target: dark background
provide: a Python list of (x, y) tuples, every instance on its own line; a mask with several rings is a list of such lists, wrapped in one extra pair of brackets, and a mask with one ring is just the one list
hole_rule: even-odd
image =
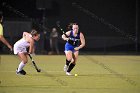
[[(52, 27), (56, 27), (56, 22), (59, 22), (64, 29), (65, 31), (67, 26), (70, 22), (75, 22), (79, 23), (80, 31), (84, 33), (86, 41), (86, 46), (81, 50), (82, 52), (80, 53), (99, 54), (137, 54), (140, 52), (140, 48), (139, 47), (140, 43), (139, 39), (140, 37), (138, 25), (139, 12), (138, 5), (138, 0), (1, 0), (0, 3), (0, 10), (3, 11), (4, 19), (3, 26), (4, 24), (4, 35), (8, 40), (9, 42), (13, 44), (20, 38), (21, 38), (23, 30), (24, 31), (29, 31), (33, 28), (34, 28), (40, 31), (41, 35), (41, 37), (40, 41), (36, 44), (37, 48), (36, 54), (46, 54), (50, 51), (49, 42), (49, 38), (50, 30)], [(64, 47), (65, 42), (61, 39), (60, 35), (59, 42), (59, 48), (62, 53), (63, 53)], [(7, 47), (1, 44), (1, 46), (0, 50), (3, 51), (0, 53), (7, 53)], [(48, 32), (45, 35), (44, 32)]]

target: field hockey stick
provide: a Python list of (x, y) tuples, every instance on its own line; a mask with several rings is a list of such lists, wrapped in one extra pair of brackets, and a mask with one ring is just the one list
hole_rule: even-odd
[(30, 54), (28, 54), (35, 68), (37, 72), (41, 72), (41, 69), (38, 69), (38, 68), (35, 62)]
[(61, 29), (60, 22), (58, 20), (56, 23), (57, 26), (64, 35), (68, 38), (69, 37), (62, 28)]

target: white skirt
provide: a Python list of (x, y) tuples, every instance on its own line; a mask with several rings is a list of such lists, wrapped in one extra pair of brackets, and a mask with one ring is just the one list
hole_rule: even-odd
[(14, 46), (14, 54), (22, 53), (26, 53), (27, 51), (28, 50), (24, 47), (22, 47)]
[(27, 48), (28, 48), (30, 44), (26, 41), (23, 39), (22, 39), (18, 41), (14, 44), (14, 54), (22, 53), (26, 53), (27, 52)]

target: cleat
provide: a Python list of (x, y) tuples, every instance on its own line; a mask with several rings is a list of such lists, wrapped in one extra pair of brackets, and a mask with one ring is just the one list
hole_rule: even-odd
[(66, 64), (64, 67), (64, 71), (66, 72), (68, 68), (68, 66)]
[(16, 69), (16, 74), (19, 75), (26, 75), (26, 72), (23, 70), (19, 71), (19, 73)]
[(71, 76), (69, 75), (73, 75), (69, 73), (71, 72), (66, 72), (66, 75)]

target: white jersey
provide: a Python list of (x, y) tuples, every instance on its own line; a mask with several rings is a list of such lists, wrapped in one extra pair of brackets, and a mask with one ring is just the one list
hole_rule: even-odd
[(27, 52), (27, 49), (30, 45), (30, 43), (28, 42), (23, 38), (21, 39), (14, 44), (14, 54), (22, 53)]

